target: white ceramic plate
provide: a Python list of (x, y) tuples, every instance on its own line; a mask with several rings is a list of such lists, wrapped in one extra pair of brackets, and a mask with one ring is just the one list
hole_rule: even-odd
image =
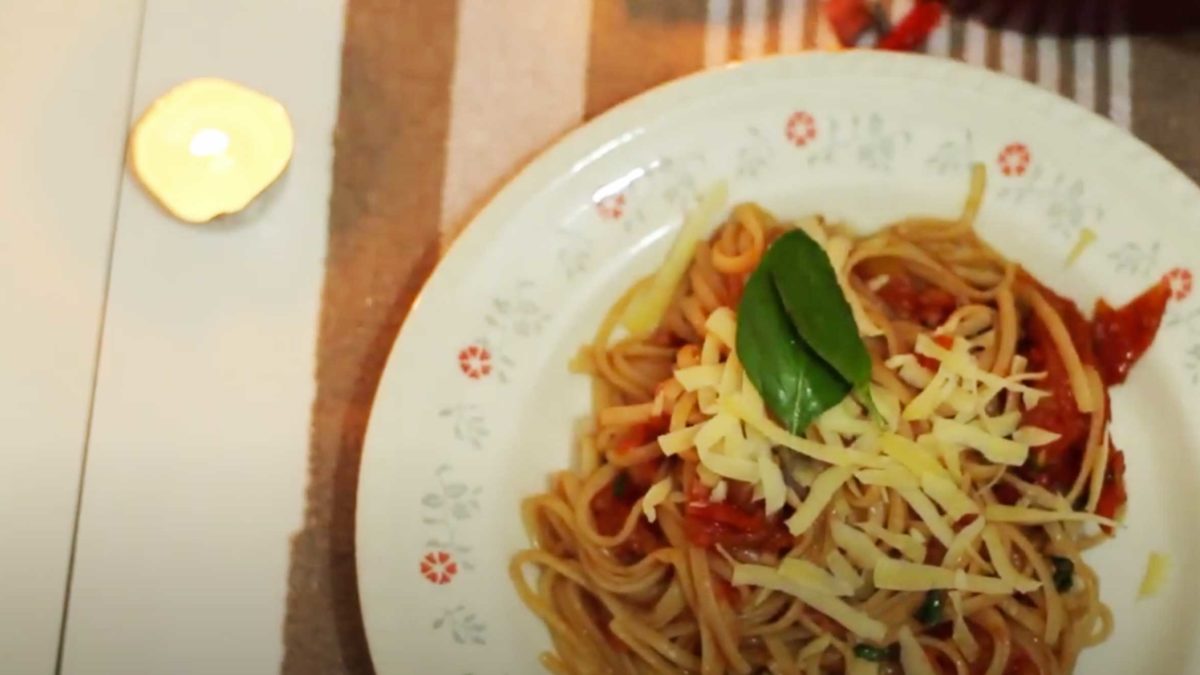
[[(360, 596), (372, 654), (379, 673), (534, 673), (547, 639), (543, 626), (521, 605), (507, 578), (508, 557), (525, 543), (518, 513), (519, 499), (544, 487), (546, 475), (568, 463), (572, 423), (588, 409), (588, 383), (567, 372), (566, 363), (623, 288), (658, 264), (696, 193), (718, 178), (729, 180), (733, 201), (755, 200), (784, 217), (821, 212), (868, 230), (905, 214), (958, 214), (971, 161), (986, 162), (990, 178), (979, 227), (984, 237), (1054, 287), (1088, 306), (1098, 294), (1120, 303), (1170, 273), (1176, 294), (1156, 344), (1125, 385), (1113, 391), (1115, 442), (1127, 451), (1130, 503), (1126, 530), (1090, 557), (1101, 573), (1104, 598), (1116, 612), (1117, 630), (1109, 642), (1084, 654), (1078, 673), (1200, 673), (1200, 594), (1194, 572), (1200, 560), (1195, 527), (1200, 518), (1200, 421), (1188, 405), (1200, 401), (1200, 293), (1192, 293), (1192, 272), (1200, 274), (1200, 190), (1150, 149), (1102, 119), (1052, 94), (1015, 80), (945, 60), (853, 51), (777, 58), (690, 77), (641, 96), (573, 133), (524, 170), (476, 219), (432, 277), (402, 329), (380, 386), (366, 442), (358, 496), (357, 550)], [(1150, 551), (1170, 553), (1173, 568), (1163, 593), (1137, 601), (1138, 586)], [(1064, 262), (1086, 227), (1098, 236), (1073, 265)]]

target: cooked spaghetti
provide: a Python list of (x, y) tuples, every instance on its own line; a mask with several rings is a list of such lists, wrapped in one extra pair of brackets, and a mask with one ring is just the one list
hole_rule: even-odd
[[(546, 623), (554, 646), (541, 660), (554, 673), (1005, 673), (1071, 673), (1081, 650), (1105, 640), (1113, 629), (1113, 615), (1101, 600), (1099, 578), (1080, 553), (1113, 535), (1125, 503), (1124, 458), (1109, 436), (1108, 385), (1118, 382), (1151, 341), (1170, 291), (1161, 284), (1119, 311), (1100, 304), (1092, 321), (978, 238), (972, 226), (983, 195), (984, 171), (978, 166), (960, 219), (908, 218), (863, 238), (813, 217), (785, 226), (755, 204), (738, 204), (710, 238), (672, 250), (688, 257), (677, 284), (659, 275), (636, 284), (616, 303), (571, 366), (591, 377), (594, 411), (577, 441), (575, 466), (552, 477), (550, 491), (526, 499), (521, 511), (535, 546), (514, 556), (509, 572), (522, 600)], [(826, 254), (870, 360), (869, 381), (799, 429), (790, 430), (752, 383), (739, 327), (748, 282), (772, 246), (797, 228)], [(621, 330), (638, 304), (664, 283), (670, 297), (644, 334)], [(1131, 330), (1133, 314), (1153, 317)]]

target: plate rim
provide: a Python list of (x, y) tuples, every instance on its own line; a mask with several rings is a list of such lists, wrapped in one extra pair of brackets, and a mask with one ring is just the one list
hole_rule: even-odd
[(469, 221), (424, 280), (392, 342), (373, 395), (362, 443), (354, 504), (354, 544), (356, 585), (363, 627), (373, 665), (380, 674), (403, 672), (402, 663), (382, 662), (371, 646), (383, 643), (379, 619), (370, 619), (384, 609), (368, 601), (373, 587), (385, 586), (388, 573), (364, 562), (363, 550), (371, 550), (370, 535), (377, 524), (359, 516), (371, 510), (367, 503), (387, 486), (372, 484), (379, 471), (370, 471), (388, 451), (373, 437), (376, 404), (394, 366), (406, 331), (423, 308), (425, 298), (440, 286), (455, 284), (465, 272), (464, 266), (483, 251), (492, 238), (502, 233), (509, 216), (540, 191), (565, 180), (577, 170), (639, 137), (639, 120), (655, 115), (655, 111), (692, 98), (700, 98), (726, 80), (733, 84), (761, 79), (828, 75), (816, 72), (797, 75), (798, 69), (830, 67), (834, 76), (891, 75), (919, 80), (950, 79), (974, 90), (989, 90), (999, 98), (1007, 92), (1053, 116), (1055, 124), (1078, 124), (1074, 135), (1110, 141), (1109, 157), (1122, 157), (1148, 175), (1155, 175), (1178, 200), (1200, 208), (1200, 186), (1146, 142), (1102, 116), (1065, 97), (1008, 74), (937, 56), (869, 50), (814, 51), (770, 57), (703, 70), (654, 86), (570, 130), (539, 153), (491, 196)]

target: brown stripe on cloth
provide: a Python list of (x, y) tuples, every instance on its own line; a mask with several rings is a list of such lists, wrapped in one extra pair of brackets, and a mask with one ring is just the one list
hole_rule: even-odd
[(1037, 45), (1036, 37), (1028, 35), (1024, 35), (1022, 39), (1023, 62), (1022, 77), (1029, 82), (1036, 82), (1038, 66)]
[(778, 54), (781, 50), (781, 36), (782, 4), (783, 0), (769, 0), (766, 21), (766, 41), (764, 51), (765, 54)]
[(1111, 48), (1109, 38), (1104, 36), (1097, 36), (1094, 46), (1095, 80), (1096, 92), (1095, 111), (1102, 116), (1109, 116), (1111, 109), (1111, 79), (1112, 75)]
[(592, 21), (586, 89), (585, 117), (591, 118), (619, 103), (654, 86), (701, 69), (704, 61), (704, 35), (706, 8), (705, 0), (593, 0)]
[(317, 350), (316, 399), (314, 403), (304, 526), (291, 543), (282, 673), (371, 673), (372, 668), (363, 629), (357, 589), (354, 547), (355, 498), (362, 441), (374, 393), (393, 340), (412, 300), (436, 260), (445, 147), (450, 111), (450, 89), (455, 54), (457, 1), (449, 0), (350, 0), (346, 10), (339, 117), (336, 131), (328, 247)]
[(1200, 65), (1200, 30), (1172, 36), (1146, 36), (1134, 38), (1132, 48), (1133, 132), (1186, 172), (1193, 180), (1200, 181), (1200, 125), (1196, 124), (1200, 107), (1200, 87), (1197, 82)]
[(729, 61), (737, 61), (743, 57), (743, 37), (745, 18), (745, 11), (744, 0), (730, 0), (729, 29), (729, 35), (727, 57)]

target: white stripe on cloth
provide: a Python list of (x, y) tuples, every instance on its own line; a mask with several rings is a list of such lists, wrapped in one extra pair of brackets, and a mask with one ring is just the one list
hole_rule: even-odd
[(556, 0), (525, 0), (522, 12), (513, 12), (508, 5), (490, 0), (459, 0), (458, 35), (451, 93), (451, 108), (442, 199), (442, 249), (448, 247), (466, 220), (488, 194), (514, 169), (515, 163), (579, 123), (584, 113), (591, 4)]
[(805, 0), (783, 0), (780, 15), (780, 52), (787, 53), (797, 51), (803, 48), (802, 42), (803, 36), (802, 31), (806, 4)]
[(1000, 66), (1002, 71), (1011, 76), (1019, 78), (1024, 78), (1025, 57), (1023, 36), (1017, 32), (1006, 30), (1001, 33), (1000, 42)]
[(709, 67), (724, 64), (728, 59), (728, 46), (730, 29), (731, 7), (731, 0), (708, 0), (705, 30), (704, 51), (704, 66)]
[(972, 21), (967, 23), (964, 33), (964, 43), (963, 60), (973, 65), (982, 66), (986, 65), (987, 30), (981, 23)]
[(744, 5), (741, 53), (743, 59), (749, 59), (761, 57), (765, 50), (767, 22), (767, 0), (744, 0)]
[(1090, 37), (1076, 37), (1073, 42), (1073, 59), (1075, 79), (1074, 84), (1074, 98), (1076, 102), (1083, 106), (1093, 110), (1097, 109), (1096, 87), (1095, 39)]
[(1058, 92), (1059, 70), (1057, 43), (1056, 38), (1043, 36), (1037, 39), (1037, 53), (1038, 57), (1037, 82), (1040, 86)]
[(1109, 74), (1110, 88), (1109, 115), (1113, 122), (1125, 129), (1131, 128), (1132, 120), (1132, 96), (1130, 76), (1131, 64), (1131, 53), (1129, 37), (1121, 36), (1112, 38), (1109, 43)]

